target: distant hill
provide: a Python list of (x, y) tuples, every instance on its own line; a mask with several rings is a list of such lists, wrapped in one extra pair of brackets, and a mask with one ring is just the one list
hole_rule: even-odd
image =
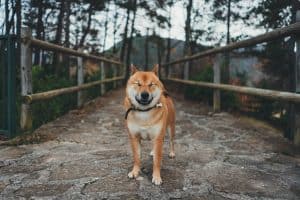
[[(148, 39), (148, 69), (150, 69), (154, 64), (158, 63), (158, 51), (157, 44), (159, 43), (161, 53), (160, 55), (161, 59), (161, 63), (165, 63), (166, 61), (167, 49), (167, 45), (168, 39), (166, 38), (161, 38), (150, 36)], [(141, 69), (145, 69), (145, 50), (146, 36), (139, 36), (141, 37), (137, 37), (133, 38), (133, 43), (131, 57), (131, 63), (137, 66)], [(175, 39), (171, 39), (171, 61), (183, 57), (184, 43), (184, 41)], [(113, 56), (119, 57), (121, 49), (123, 43), (122, 41), (116, 44), (117, 53)], [(199, 52), (209, 48), (209, 47), (198, 45), (196, 48), (196, 52)], [(112, 48), (111, 48), (105, 53), (108, 54), (112, 54)]]

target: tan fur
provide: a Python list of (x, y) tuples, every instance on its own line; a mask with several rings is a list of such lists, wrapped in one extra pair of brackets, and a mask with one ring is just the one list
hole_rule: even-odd
[(128, 81), (126, 89), (126, 96), (124, 100), (124, 105), (126, 110), (133, 106), (142, 109), (148, 108), (145, 106), (140, 105), (133, 99), (133, 94), (139, 94), (144, 91), (146, 91), (154, 97), (153, 99), (152, 106), (161, 103), (163, 107), (154, 108), (146, 112), (132, 111), (129, 113), (126, 121), (126, 125), (132, 149), (134, 162), (132, 171), (127, 175), (131, 178), (135, 178), (138, 177), (141, 163), (140, 160), (140, 147), (141, 139), (151, 139), (153, 143), (153, 177), (152, 182), (158, 186), (162, 183), (160, 172), (164, 139), (167, 129), (169, 129), (170, 135), (170, 147), (169, 158), (175, 158), (174, 146), (175, 124), (175, 111), (172, 99), (168, 96), (163, 94), (166, 92), (164, 87), (157, 76), (158, 68), (157, 64), (151, 72), (138, 71), (133, 65), (131, 70), (132, 74)]

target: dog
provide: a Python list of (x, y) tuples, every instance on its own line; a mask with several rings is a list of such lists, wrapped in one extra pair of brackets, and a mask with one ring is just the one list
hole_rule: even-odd
[(149, 139), (153, 141), (153, 148), (151, 152), (153, 156), (153, 164), (152, 183), (159, 186), (162, 182), (160, 171), (161, 167), (162, 154), (164, 139), (167, 129), (170, 134), (170, 148), (169, 157), (174, 159), (175, 155), (174, 147), (175, 125), (175, 110), (173, 102), (171, 98), (168, 94), (158, 76), (159, 65), (155, 65), (152, 71), (147, 72), (145, 71), (139, 71), (135, 66), (131, 65), (131, 75), (127, 83), (126, 90), (126, 96), (124, 100), (124, 104), (126, 111), (125, 121), (133, 154), (133, 159), (134, 161), (132, 171), (129, 172), (128, 177), (131, 178), (137, 178), (139, 174), (141, 165), (140, 157), (141, 153), (140, 144), (141, 146), (141, 139)]

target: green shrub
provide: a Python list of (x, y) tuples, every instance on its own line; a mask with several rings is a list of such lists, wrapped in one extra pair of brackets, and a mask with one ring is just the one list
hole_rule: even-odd
[[(213, 99), (213, 91), (212, 89), (196, 87), (194, 86), (186, 86), (185, 89), (185, 93), (184, 91), (185, 98), (194, 100), (198, 100), (208, 102), (210, 105)], [(213, 70), (211, 66), (206, 66), (202, 71), (202, 72), (192, 77), (191, 80), (198, 81), (209, 82), (213, 82)]]
[(221, 93), (221, 108), (224, 110), (239, 110), (240, 106), (240, 101), (238, 96), (239, 95), (233, 92), (223, 91)]
[[(213, 89), (196, 87), (194, 86), (186, 86), (185, 91), (185, 97), (189, 99), (202, 101), (206, 102), (210, 105), (214, 104), (213, 103)], [(221, 94), (221, 105), (224, 110), (238, 109), (240, 104), (237, 94), (236, 94), (232, 92), (226, 92), (222, 91)], [(191, 78), (191, 80), (198, 81), (208, 82), (212, 83), (213, 81), (213, 68), (210, 66), (206, 66), (202, 71), (202, 72), (198, 74)]]
[[(76, 93), (64, 95), (45, 101), (33, 103), (32, 107), (33, 117), (33, 127), (34, 129), (49, 121), (53, 120), (69, 111), (70, 109), (75, 108), (76, 104)], [(73, 86), (75, 85), (75, 81), (68, 78), (63, 77), (59, 77), (56, 75), (47, 75), (43, 67), (37, 66), (33, 66), (32, 70), (33, 86), (33, 93), (35, 93), (47, 91), (60, 88)]]

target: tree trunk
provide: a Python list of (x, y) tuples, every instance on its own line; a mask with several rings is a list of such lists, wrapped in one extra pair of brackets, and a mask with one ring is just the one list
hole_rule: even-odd
[(9, 27), (8, 29), (9, 25), (9, 0), (5, 0), (5, 33), (8, 34), (9, 34)]
[(61, 0), (60, 10), (59, 12), (57, 24), (56, 34), (54, 43), (57, 44), (61, 44), (62, 35), (63, 25), (64, 14), (65, 0)]
[[(166, 58), (165, 62), (168, 63), (170, 62), (171, 52), (171, 8), (170, 6), (169, 17), (168, 19), (170, 24), (169, 25), (168, 35), (167, 44), (167, 51)], [(166, 66), (165, 69), (165, 75), (168, 76), (169, 74), (169, 66)]]
[(189, 55), (190, 53), (190, 45), (191, 29), (191, 13), (193, 2), (193, 0), (189, 0), (189, 2), (186, 9), (187, 9), (187, 17), (185, 23), (185, 40), (184, 53), (185, 55)]
[[(184, 54), (185, 56), (189, 56), (191, 53), (191, 44), (190, 40), (191, 36), (191, 13), (193, 2), (193, 0), (189, 0), (189, 2), (186, 9), (187, 11), (187, 17), (185, 23), (185, 39)], [(190, 67), (191, 62), (189, 60), (188, 62), (184, 67), (184, 78), (187, 79), (188, 79), (189, 75)]]
[(227, 10), (228, 8), (227, 12), (228, 10), (227, 15), (227, 39), (226, 43), (229, 44), (230, 42), (230, 24), (231, 10), (231, 0), (228, 0), (227, 5)]
[(87, 34), (89, 33), (92, 19), (92, 13), (93, 7), (91, 3), (88, 10), (88, 20), (86, 29), (82, 31), (83, 33), (83, 34), (80, 40), (79, 45), (80, 48), (84, 46), (84, 44)]
[(106, 15), (104, 27), (104, 37), (103, 44), (103, 48), (102, 52), (104, 53), (106, 44), (107, 33), (108, 25), (108, 15), (109, 11), (107, 8), (106, 13)]
[(71, 3), (72, 2), (68, 1), (66, 3), (66, 14), (65, 18), (66, 16), (65, 21), (66, 19), (65, 24), (65, 47), (68, 47), (69, 49), (70, 45), (70, 23), (71, 7)]
[(117, 29), (118, 14), (118, 13), (116, 10), (114, 17), (114, 26), (113, 30), (114, 28), (113, 35), (113, 40), (114, 44), (113, 49), (113, 54), (115, 54), (117, 50), (116, 47), (116, 34), (118, 30)]
[[(131, 9), (127, 8), (127, 14), (125, 27), (124, 32), (123, 38), (123, 42), (120, 54), (120, 61), (123, 62), (124, 62), (125, 51), (127, 44), (127, 40), (128, 28), (130, 16), (130, 10)], [(127, 65), (126, 70), (128, 67)], [(129, 71), (128, 72), (129, 74)]]
[[(225, 55), (225, 66), (223, 76), (224, 83), (229, 83), (230, 75), (230, 52), (226, 52)], [(228, 1), (227, 4), (227, 42), (226, 40), (227, 46), (230, 42), (230, 33), (231, 11), (231, 0), (226, 0)]]
[(117, 7), (115, 7), (115, 11), (113, 25), (113, 54), (117, 53), (116, 52), (116, 38), (117, 28), (117, 24), (118, 14)]
[(126, 64), (126, 74), (125, 79), (126, 81), (129, 77), (129, 73), (130, 59), (132, 47), (132, 43), (134, 31), (135, 27), (134, 29), (136, 16), (137, 7), (136, 9), (137, 1), (138, 0), (134, 0), (134, 8), (133, 17), (131, 23), (131, 31), (129, 40), (128, 45), (127, 51)]
[[(16, 15), (17, 20), (16, 24), (17, 28), (17, 33), (16, 33), (19, 38), (20, 38), (21, 34), (21, 29), (22, 13), (21, 0), (16, 0), (16, 11), (17, 17)], [(20, 42), (17, 42), (17, 55), (21, 55), (21, 47)], [(20, 66), (21, 62), (20, 61), (20, 57), (18, 57), (17, 60), (17, 66)], [(17, 69), (18, 71), (18, 68)]]
[(145, 71), (149, 70), (148, 69), (148, 63), (149, 65), (148, 60), (148, 53), (149, 55), (148, 50), (149, 46), (148, 48), (149, 44), (149, 28), (147, 28), (147, 31), (145, 41), (145, 64), (144, 68), (145, 66)]
[[(56, 34), (54, 43), (59, 45), (61, 44), (62, 36), (63, 24), (64, 14), (65, 0), (61, 0), (60, 10), (59, 12), (57, 24)], [(53, 65), (55, 68), (55, 73), (58, 74), (60, 73), (60, 67), (58, 66), (60, 58), (59, 53), (54, 53), (53, 60)]]
[(17, 19), (16, 23), (17, 29), (16, 27), (17, 31), (16, 33), (19, 37), (21, 34), (21, 22), (22, 18), (21, 20), (22, 12), (21, 14), (22, 10), (21, 5), (21, 0), (16, 0), (16, 21)]
[[(66, 12), (65, 15), (65, 28), (64, 26), (65, 37), (64, 46), (68, 48), (70, 47), (70, 23), (71, 7), (71, 1), (67, 1), (65, 7)], [(67, 69), (67, 73), (69, 76), (70, 66), (70, 60), (68, 55), (64, 54), (63, 57), (63, 62)]]
[[(10, 11), (8, 10), (6, 14), (6, 34), (9, 34), (11, 31), (11, 29), (14, 34), (15, 32), (14, 28), (15, 29), (14, 19), (16, 14), (16, 6), (14, 6), (14, 1), (11, 2), (12, 12), (11, 17), (9, 20), (9, 15)], [(7, 7), (9, 3), (7, 0), (6, 4), (7, 2)]]
[(161, 42), (163, 42), (159, 35), (157, 37), (157, 41), (156, 45), (157, 49), (157, 59), (159, 67), (158, 75), (160, 78), (161, 74), (161, 59), (162, 51), (163, 45), (162, 47), (163, 43)]
[[(36, 38), (38, 39), (42, 39), (43, 25), (43, 13), (44, 15), (43, 8), (43, 0), (39, 0), (41, 1), (38, 1), (38, 17), (36, 33)], [(40, 49), (36, 48), (35, 52), (34, 61), (34, 65), (38, 65), (40, 62)]]

